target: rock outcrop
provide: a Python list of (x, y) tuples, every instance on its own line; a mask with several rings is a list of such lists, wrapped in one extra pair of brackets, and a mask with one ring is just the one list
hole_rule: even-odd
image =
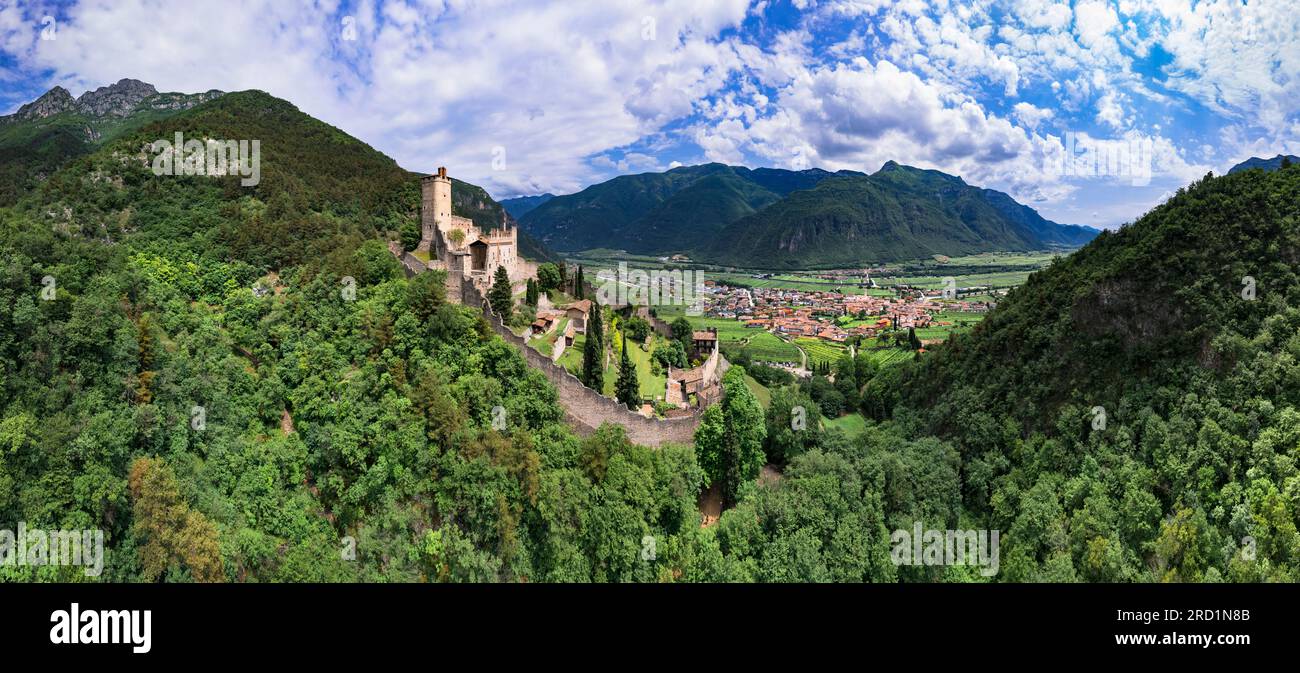
[(93, 119), (125, 118), (142, 109), (167, 110), (177, 111), (187, 109), (220, 96), (225, 92), (214, 90), (196, 94), (159, 93), (153, 85), (135, 79), (125, 78), (116, 83), (89, 91), (74, 99), (63, 86), (56, 86), (34, 101), (23, 106), (14, 114), (0, 119), (6, 121), (20, 120), (25, 121), (42, 119), (65, 112), (75, 112)]

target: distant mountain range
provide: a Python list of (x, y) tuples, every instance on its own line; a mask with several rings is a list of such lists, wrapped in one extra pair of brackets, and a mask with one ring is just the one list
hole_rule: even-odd
[(1004, 193), (970, 186), (957, 177), (889, 162), (874, 175), (851, 171), (752, 169), (715, 163), (615, 178), (570, 195), (550, 198), (521, 216), (522, 226), (553, 249), (570, 252), (596, 248), (620, 249), (639, 254), (689, 254), (694, 260), (755, 268), (822, 268), (991, 251), (1023, 251), (1084, 245), (1100, 232), (1094, 228), (1052, 223)]
[(508, 199), (504, 199), (499, 202), (511, 216), (517, 219), (522, 217), (527, 213), (531, 211), (555, 197), (556, 195), (549, 193), (539, 195), (518, 197)]
[(1243, 162), (1238, 164), (1229, 170), (1229, 174), (1235, 173), (1255, 168), (1259, 168), (1268, 171), (1274, 171), (1280, 169), (1285, 158), (1292, 163), (1300, 163), (1300, 158), (1293, 155), (1282, 155), (1280, 154), (1270, 159), (1266, 159), (1257, 157), (1253, 157)]

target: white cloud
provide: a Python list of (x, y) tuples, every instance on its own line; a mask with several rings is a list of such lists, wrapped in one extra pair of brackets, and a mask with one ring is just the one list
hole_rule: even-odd
[[(677, 0), (651, 4), (630, 0), (589, 3), (459, 2), (363, 2), (352, 14), (357, 40), (341, 40), (343, 24), (332, 3), (309, 5), (262, 0), (215, 3), (174, 3), (157, 0), (86, 0), (68, 9), (57, 40), (38, 43), (25, 59), (31, 68), (54, 70), (54, 81), (77, 93), (127, 76), (145, 80), (167, 91), (264, 89), (380, 148), (412, 170), (430, 170), (441, 164), (499, 194), (544, 190), (562, 192), (578, 188), (590, 175), (589, 157), (613, 147), (624, 146), (693, 111), (695, 105), (721, 88), (741, 60), (717, 35), (745, 18), (745, 0), (723, 0), (706, 4)], [(506, 150), (506, 171), (491, 169), (496, 148)], [(0, 11), (0, 32), (8, 24)], [(135, 37), (105, 40), (106, 35)]]
[(1013, 107), (1013, 113), (1017, 120), (1028, 129), (1036, 129), (1045, 121), (1052, 118), (1055, 114), (1052, 110), (1038, 107), (1030, 103), (1021, 101)]

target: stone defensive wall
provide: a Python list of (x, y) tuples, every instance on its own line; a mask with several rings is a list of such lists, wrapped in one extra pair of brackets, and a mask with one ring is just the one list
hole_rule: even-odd
[[(701, 411), (697, 410), (693, 415), (668, 419), (648, 418), (632, 411), (617, 401), (599, 394), (583, 385), (578, 379), (548, 357), (527, 345), (525, 338), (516, 335), (493, 314), (472, 279), (458, 269), (444, 269), (447, 273), (446, 284), (449, 300), (482, 310), (486, 321), (494, 332), (517, 348), (531, 367), (541, 372), (557, 388), (559, 401), (565, 410), (566, 421), (581, 435), (589, 435), (606, 422), (624, 427), (630, 441), (644, 446), (657, 447), (666, 442), (690, 444), (701, 419)], [(421, 273), (435, 265), (428, 265), (390, 242), (389, 249), (402, 263), (408, 277)], [(726, 370), (727, 362), (716, 352), (710, 361), (720, 374)], [(671, 334), (668, 324), (653, 318), (655, 329), (662, 334)]]
[(666, 442), (690, 444), (701, 419), (699, 413), (684, 417), (668, 419), (649, 418), (633, 412), (617, 401), (599, 394), (583, 385), (577, 378), (536, 350), (527, 346), (525, 338), (516, 335), (486, 308), (483, 314), (491, 328), (506, 341), (516, 346), (530, 366), (544, 374), (557, 388), (559, 399), (566, 412), (566, 418), (579, 434), (589, 435), (603, 423), (612, 423), (625, 427), (628, 438), (635, 443), (656, 448)]

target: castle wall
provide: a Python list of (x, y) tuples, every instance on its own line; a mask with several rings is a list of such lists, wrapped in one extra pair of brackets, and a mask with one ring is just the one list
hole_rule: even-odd
[(485, 318), (493, 330), (504, 339), (518, 348), (530, 366), (540, 371), (557, 388), (558, 396), (566, 412), (566, 420), (579, 434), (589, 435), (604, 423), (612, 423), (624, 427), (630, 440), (637, 444), (654, 447), (667, 443), (690, 444), (701, 419), (699, 413), (686, 417), (667, 419), (647, 418), (627, 409), (623, 404), (599, 394), (583, 385), (578, 379), (544, 355), (528, 346), (525, 339), (516, 335), (500, 322), (499, 317), (485, 311)]

